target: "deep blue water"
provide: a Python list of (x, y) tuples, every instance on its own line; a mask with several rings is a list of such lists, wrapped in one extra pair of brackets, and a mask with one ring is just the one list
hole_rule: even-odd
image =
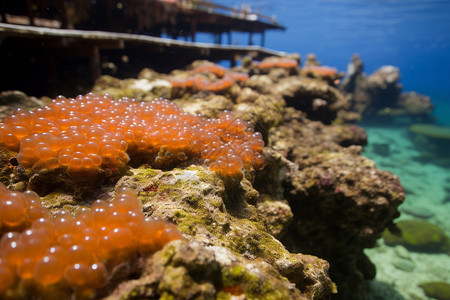
[[(289, 0), (267, 1), (253, 1), (224, 0), (215, 2), (230, 6), (240, 7), (244, 3), (263, 14), (276, 17), (278, 22), (287, 27), (286, 31), (267, 31), (265, 47), (283, 51), (300, 53), (304, 59), (308, 53), (315, 53), (322, 64), (334, 66), (344, 72), (353, 53), (359, 53), (365, 65), (365, 72), (370, 74), (381, 66), (391, 64), (399, 67), (402, 75), (401, 81), (405, 91), (412, 90), (429, 95), (436, 107), (435, 114), (441, 123), (450, 125), (450, 0), (319, 0), (299, 1)], [(233, 44), (247, 44), (249, 35), (233, 33)], [(259, 44), (259, 36), (255, 34), (254, 43)]]

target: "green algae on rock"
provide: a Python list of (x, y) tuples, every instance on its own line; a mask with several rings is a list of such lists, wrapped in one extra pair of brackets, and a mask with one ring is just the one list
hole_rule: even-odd
[(435, 299), (442, 300), (450, 300), (450, 284), (445, 282), (428, 282), (420, 284), (420, 286), (424, 291), (427, 296)]
[(414, 124), (410, 126), (410, 131), (413, 133), (423, 135), (427, 137), (439, 139), (450, 139), (450, 127), (447, 127), (430, 124)]
[(282, 276), (269, 264), (263, 261), (252, 261), (236, 255), (226, 248), (218, 246), (207, 246), (199, 242), (176, 241), (169, 244), (155, 255), (145, 265), (143, 274), (139, 279), (130, 281), (118, 287), (109, 298), (113, 299), (120, 297), (121, 299), (138, 298), (181, 299), (230, 299), (234, 296), (239, 296), (245, 299), (313, 299), (303, 294), (291, 283)]
[(320, 299), (326, 299), (332, 288), (331, 282), (327, 276), (328, 264), (324, 261), (312, 256), (289, 253), (280, 242), (268, 233), (262, 217), (254, 206), (246, 202), (253, 202), (255, 190), (243, 180), (240, 187), (233, 190), (226, 189), (222, 179), (201, 166), (192, 166), (185, 169), (176, 169), (164, 172), (143, 167), (133, 170), (133, 175), (123, 177), (118, 184), (132, 187), (138, 191), (143, 204), (143, 211), (153, 212), (151, 216), (171, 221), (177, 224), (179, 230), (190, 239), (194, 239), (208, 245), (220, 246), (229, 249), (238, 257), (265, 262), (290, 282), (297, 284), (297, 288), (302, 292), (314, 295)]
[(402, 245), (408, 249), (421, 252), (430, 252), (437, 253), (441, 252), (445, 253), (450, 250), (450, 242), (449, 237), (445, 234), (443, 230), (436, 225), (422, 220), (403, 220), (396, 223), (401, 232), (401, 236), (397, 236), (387, 231), (384, 232), (383, 237), (386, 244), (391, 246), (396, 245)]
[[(328, 263), (313, 256), (289, 253), (280, 242), (268, 233), (262, 218), (254, 206), (247, 203), (254, 196), (248, 185), (242, 182), (240, 187), (232, 191), (226, 190), (223, 180), (201, 166), (192, 166), (185, 169), (176, 169), (164, 172), (143, 167), (133, 170), (133, 175), (123, 177), (118, 184), (132, 187), (138, 191), (145, 212), (151, 213), (153, 217), (169, 220), (177, 224), (178, 229), (192, 242), (197, 241), (196, 250), (208, 245), (207, 249), (214, 249), (219, 253), (229, 253), (237, 263), (221, 268), (222, 279), (217, 283), (212, 282), (213, 290), (209, 284), (208, 289), (198, 288), (207, 294), (212, 293), (219, 298), (227, 294), (241, 291), (250, 299), (270, 299), (274, 297), (299, 297), (327, 299), (333, 286), (327, 275)], [(171, 268), (167, 271), (177, 278), (183, 277), (186, 281), (176, 280), (185, 288), (196, 286), (192, 269), (183, 270)], [(180, 290), (176, 292), (169, 286), (174, 284), (168, 280), (160, 292), (167, 296), (171, 295), (177, 297), (185, 296)], [(136, 281), (132, 293), (142, 289)], [(207, 280), (217, 280), (217, 276), (210, 275), (213, 279)], [(273, 278), (264, 283), (263, 278)], [(286, 286), (274, 288), (273, 284)], [(239, 287), (234, 284), (239, 278)], [(185, 286), (183, 282), (192, 282)], [(197, 268), (193, 263), (191, 268)], [(187, 256), (181, 253), (180, 257)]]

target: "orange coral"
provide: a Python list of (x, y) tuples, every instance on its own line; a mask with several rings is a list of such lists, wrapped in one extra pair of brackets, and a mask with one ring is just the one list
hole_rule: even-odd
[(0, 183), (0, 234), (7, 231), (16, 230), (20, 230), (31, 225), (31, 223), (40, 218), (45, 218), (50, 215), (50, 211), (41, 205), (39, 196), (34, 191), (27, 191), (24, 193), (9, 191), (4, 185)]
[(211, 72), (215, 74), (219, 77), (223, 77), (226, 74), (227, 70), (226, 68), (216, 64), (211, 64), (207, 63), (209, 64), (204, 64), (197, 67), (192, 71), (195, 73), (200, 73)]
[(270, 58), (259, 63), (258, 66), (259, 69), (276, 68), (283, 68), (287, 69), (296, 68), (298, 67), (298, 61), (294, 59), (282, 58)]
[(122, 171), (132, 157), (158, 168), (167, 168), (184, 163), (201, 163), (212, 164), (223, 156), (232, 155), (237, 156), (236, 165), (230, 163), (226, 165), (235, 172), (217, 172), (221, 174), (226, 173), (233, 177), (243, 178), (241, 169), (235, 167), (243, 163), (246, 169), (259, 168), (263, 161), (261, 153), (263, 145), (261, 135), (252, 131), (245, 122), (235, 118), (229, 113), (218, 119), (205, 119), (185, 113), (179, 106), (165, 99), (158, 99), (145, 103), (138, 103), (133, 100), (125, 98), (114, 101), (108, 95), (98, 96), (91, 94), (68, 99), (60, 96), (48, 106), (30, 112), (20, 109), (13, 115), (5, 118), (0, 125), (0, 145), (19, 152), (17, 157), (20, 167), (35, 172), (44, 169), (62, 169), (72, 176), (88, 177), (103, 172), (110, 174)]
[(302, 71), (305, 74), (310, 74), (314, 76), (325, 77), (334, 77), (336, 74), (337, 76), (338, 71), (337, 69), (333, 67), (323, 66), (309, 66), (303, 68)]
[(227, 72), (226, 75), (236, 81), (245, 82), (247, 79), (248, 81), (249, 75), (247, 73), (235, 72)]
[[(128, 188), (122, 188), (117, 191), (115, 198), (110, 203), (99, 199), (93, 203), (92, 208), (82, 208), (74, 216), (64, 211), (54, 216), (48, 215), (31, 221), (31, 228), (22, 232), (9, 232), (3, 235), (0, 242), (0, 296), (21, 281), (44, 287), (52, 286), (63, 291), (71, 288), (78, 292), (85, 290), (93, 291), (104, 286), (108, 283), (109, 273), (115, 265), (129, 261), (137, 256), (152, 253), (160, 249), (168, 242), (183, 238), (174, 225), (152, 219), (146, 219), (141, 210), (141, 204), (135, 192)], [(6, 199), (11, 199), (12, 194), (21, 195), (24, 199), (28, 198), (27, 193), (10, 192), (0, 183), (0, 198), (2, 202)], [(20, 215), (23, 209), (17, 209), (15, 215)], [(4, 218), (2, 214), (1, 222), (10, 222)], [(25, 204), (27, 210), (33, 204)]]
[[(192, 72), (197, 75), (191, 76), (183, 79), (177, 78), (170, 80), (172, 87), (178, 89), (193, 89), (199, 91), (205, 91), (220, 92), (228, 90), (235, 82), (245, 82), (248, 78), (248, 74), (245, 73), (233, 72), (228, 71), (227, 69), (217, 64), (208, 63), (199, 66), (195, 68)], [(198, 74), (208, 73), (209, 72), (215, 74), (219, 79), (211, 81), (206, 80), (199, 76)]]
[(204, 90), (208, 91), (219, 92), (225, 90), (229, 88), (233, 85), (235, 81), (232, 77), (226, 76), (225, 77), (216, 81), (207, 81), (203, 79), (200, 77), (195, 77), (195, 86), (197, 90)]

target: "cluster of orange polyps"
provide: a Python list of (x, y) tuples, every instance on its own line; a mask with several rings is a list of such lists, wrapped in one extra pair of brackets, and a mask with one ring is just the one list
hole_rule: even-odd
[[(173, 79), (170, 81), (173, 88), (184, 89), (189, 89), (199, 91), (204, 91), (221, 92), (227, 90), (236, 82), (245, 82), (248, 78), (248, 74), (236, 72), (232, 72), (225, 68), (221, 66), (216, 64), (209, 63), (198, 66), (191, 71), (195, 75), (180, 79)], [(215, 80), (206, 80), (197, 74), (203, 74), (206, 73), (212, 73), (219, 77)]]
[[(0, 297), (10, 289), (17, 287), (21, 281), (44, 289), (52, 285), (56, 289), (89, 292), (95, 294), (95, 290), (104, 287), (108, 282), (111, 270), (116, 264), (132, 261), (139, 255), (147, 255), (160, 249), (168, 242), (182, 238), (175, 225), (152, 219), (146, 219), (141, 210), (141, 204), (135, 192), (128, 188), (120, 188), (111, 202), (100, 200), (95, 201), (90, 208), (82, 208), (74, 215), (64, 211), (53, 216), (50, 212), (37, 219), (28, 215), (30, 208), (40, 200), (35, 193), (29, 192), (22, 193), (9, 191), (0, 183), (1, 221), (11, 227), (24, 223), (27, 218), (31, 225), (24, 231), (11, 231), (4, 234), (0, 241)], [(3, 208), (9, 205), (10, 216), (5, 218)]]
[(259, 168), (264, 160), (261, 154), (264, 144), (260, 134), (255, 132), (244, 122), (227, 113), (217, 119), (207, 119), (186, 113), (177, 105), (167, 99), (158, 99), (148, 102), (139, 102), (126, 98), (114, 100), (108, 95), (98, 96), (91, 93), (86, 95), (67, 99), (61, 96), (54, 100), (47, 106), (30, 112), (20, 109), (12, 116), (5, 117), (0, 126), (0, 144), (11, 150), (18, 151), (17, 160), (22, 168), (36, 172), (45, 169), (64, 169), (70, 176), (87, 177), (100, 173), (113, 174), (124, 170), (130, 158), (144, 156), (148, 164), (158, 168), (168, 168), (183, 163), (205, 163), (220, 174), (241, 177), (242, 171), (238, 165), (247, 169)]

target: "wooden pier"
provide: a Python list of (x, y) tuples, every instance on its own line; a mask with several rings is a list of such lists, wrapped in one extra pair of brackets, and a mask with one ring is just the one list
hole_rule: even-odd
[[(195, 60), (205, 59), (217, 62), (227, 60), (233, 65), (244, 56), (250, 56), (259, 60), (269, 56), (283, 56), (287, 53), (267, 49), (261, 46), (241, 46), (229, 44), (195, 42), (195, 33), (209, 31), (219, 37), (224, 33), (231, 35), (231, 31), (246, 31), (250, 34), (261, 33), (269, 29), (284, 29), (273, 20), (248, 11), (244, 12), (203, 1), (132, 0), (125, 2), (128, 6), (122, 7), (118, 16), (117, 10), (121, 2), (109, 0), (98, 0), (94, 3), (103, 9), (101, 18), (94, 15), (99, 11), (85, 8), (92, 16), (88, 18), (75, 17), (63, 3), (74, 2), (92, 5), (91, 1), (80, 0), (62, 1), (50, 1), (56, 4), (58, 14), (48, 15), (43, 14), (39, 5), (49, 1), (35, 0), (25, 0), (25, 15), (13, 15), (6, 12), (11, 12), (10, 1), (0, 0), (1, 16), (5, 22), (0, 22), (0, 64), (5, 75), (0, 82), (0, 90), (18, 89), (38, 96), (42, 95), (55, 96), (62, 91), (82, 92), (90, 87), (99, 75), (108, 73), (121, 78), (136, 76), (137, 72), (146, 66), (162, 73), (177, 68), (182, 68)], [(149, 23), (140, 16), (139, 10), (129, 13), (132, 7), (138, 9), (141, 4), (152, 5), (152, 15), (158, 7), (160, 18)], [(164, 30), (166, 34), (173, 33), (173, 38), (163, 38), (159, 37)], [(83, 5), (77, 13), (83, 15)], [(27, 5), (34, 3), (34, 10)], [(183, 35), (186, 39), (175, 39)], [(175, 22), (169, 21), (175, 16)], [(221, 42), (221, 38), (217, 38), (216, 42)], [(172, 16), (165, 10), (172, 11)]]

